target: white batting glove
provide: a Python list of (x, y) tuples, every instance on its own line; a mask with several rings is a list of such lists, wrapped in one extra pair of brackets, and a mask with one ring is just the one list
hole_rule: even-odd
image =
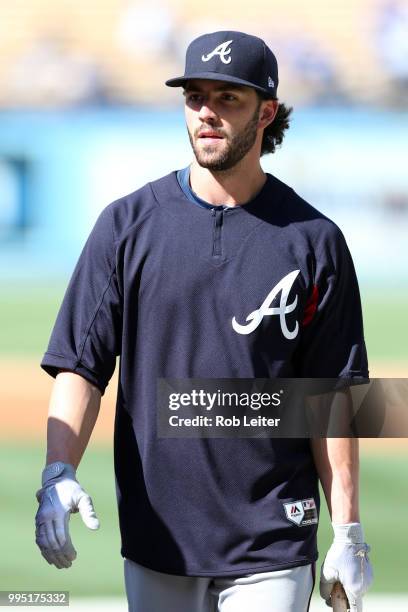
[(89, 528), (94, 530), (99, 528), (99, 521), (96, 515), (91, 498), (82, 488), (76, 479), (75, 469), (72, 465), (57, 461), (45, 467), (42, 474), (42, 488), (37, 491), (36, 496), (39, 503), (39, 507), (35, 517), (36, 531), (36, 542), (40, 549), (43, 556), (49, 564), (53, 564), (59, 569), (70, 567), (77, 554), (73, 546), (69, 533), (69, 521), (71, 513), (79, 512), (85, 525)]
[(335, 582), (341, 582), (348, 599), (351, 612), (362, 612), (362, 597), (367, 591), (373, 580), (373, 571), (367, 554), (371, 549), (364, 541), (363, 529), (360, 523), (349, 523), (340, 525), (332, 524), (334, 532), (334, 539), (322, 565), (320, 577), (320, 593), (328, 606), (332, 607), (331, 598), (331, 592)]

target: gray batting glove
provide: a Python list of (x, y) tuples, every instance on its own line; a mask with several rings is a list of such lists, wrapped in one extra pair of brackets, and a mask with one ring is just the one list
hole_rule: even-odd
[(367, 554), (371, 549), (364, 541), (363, 531), (360, 523), (349, 523), (342, 525), (333, 524), (334, 540), (326, 556), (321, 568), (320, 583), (320, 593), (328, 606), (332, 607), (331, 592), (335, 582), (341, 582), (348, 599), (351, 612), (362, 612), (362, 598), (373, 581), (373, 571)]
[(92, 530), (99, 529), (99, 521), (96, 515), (91, 498), (82, 488), (76, 479), (75, 469), (72, 465), (57, 461), (45, 467), (42, 474), (42, 488), (35, 493), (39, 503), (39, 507), (35, 517), (36, 531), (36, 542), (43, 556), (49, 564), (53, 564), (59, 569), (70, 567), (77, 554), (73, 546), (69, 533), (69, 521), (71, 513), (79, 512), (85, 525)]

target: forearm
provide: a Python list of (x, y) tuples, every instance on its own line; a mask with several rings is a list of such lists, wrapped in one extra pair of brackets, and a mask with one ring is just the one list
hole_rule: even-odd
[(49, 407), (47, 427), (47, 448), (46, 465), (55, 461), (61, 461), (71, 464), (77, 468), (85, 451), (99, 413), (101, 398), (100, 390), (78, 374), (62, 370), (56, 377), (51, 395)]
[(341, 524), (360, 521), (359, 514), (359, 449), (358, 438), (318, 438), (311, 440), (311, 446), (318, 475), (324, 492), (332, 523)]

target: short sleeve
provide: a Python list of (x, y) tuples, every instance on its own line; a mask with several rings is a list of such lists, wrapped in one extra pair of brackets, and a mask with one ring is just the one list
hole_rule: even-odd
[(99, 388), (103, 394), (115, 368), (116, 356), (120, 354), (121, 348), (122, 312), (122, 302), (117, 282), (116, 265), (116, 244), (113, 230), (112, 213), (108, 205), (99, 216), (84, 246), (74, 270), (66, 291), (53, 328), (47, 349), (40, 364), (43, 369), (52, 376), (56, 376), (60, 368), (65, 368), (81, 375)]
[(368, 378), (368, 370), (367, 355), (364, 337), (362, 312), (359, 288), (354, 266), (351, 255), (343, 235), (336, 225), (332, 224), (326, 236), (320, 239), (314, 258), (314, 284), (301, 328), (300, 339), (296, 354), (296, 364), (297, 376), (305, 378), (336, 378), (349, 379), (351, 383), (366, 382)]

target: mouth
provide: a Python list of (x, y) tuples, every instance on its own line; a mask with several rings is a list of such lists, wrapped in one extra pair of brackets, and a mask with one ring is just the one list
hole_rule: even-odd
[(204, 131), (198, 134), (197, 140), (206, 151), (206, 147), (214, 148), (218, 148), (220, 142), (224, 139), (219, 133), (212, 131)]
[(204, 131), (198, 134), (198, 139), (211, 140), (219, 140), (223, 139), (223, 136), (222, 136), (216, 132), (212, 131)]

